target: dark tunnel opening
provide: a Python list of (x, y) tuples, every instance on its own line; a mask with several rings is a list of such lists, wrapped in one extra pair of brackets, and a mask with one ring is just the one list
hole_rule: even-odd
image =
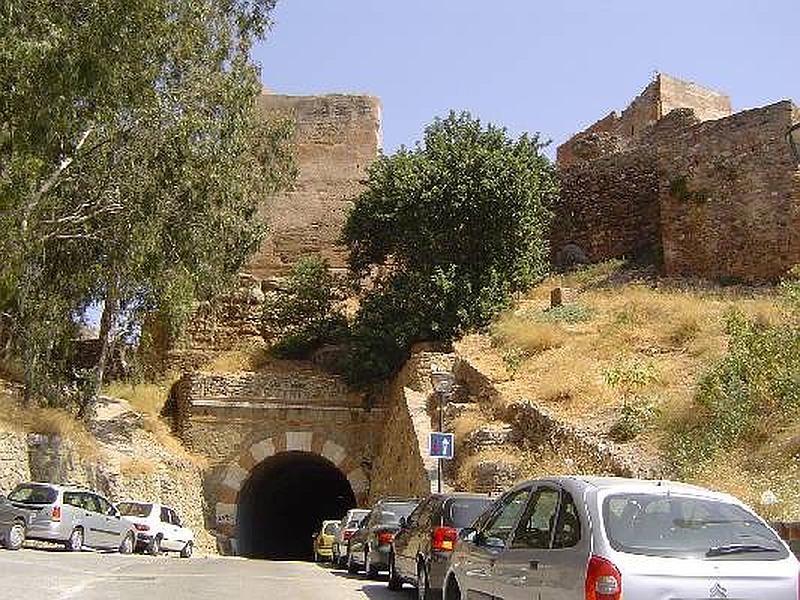
[(318, 531), (323, 520), (341, 518), (347, 510), (357, 505), (350, 483), (342, 472), (333, 463), (318, 455), (304, 452), (285, 452), (271, 457), (255, 467), (240, 492), (237, 515), (239, 554), (247, 557), (280, 560), (307, 560), (313, 557), (313, 535)]

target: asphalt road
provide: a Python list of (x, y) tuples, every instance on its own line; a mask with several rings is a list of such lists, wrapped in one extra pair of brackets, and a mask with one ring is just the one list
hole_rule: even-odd
[(378, 580), (371, 581), (320, 565), (298, 562), (277, 562), (221, 557), (200, 557), (181, 559), (176, 556), (151, 556), (107, 554), (92, 552), (70, 553), (59, 550), (25, 549), (15, 552), (0, 549), (0, 598), (31, 600), (124, 600), (144, 598), (148, 600), (216, 600), (232, 598), (237, 600), (328, 599), (410, 600), (416, 596), (410, 587), (400, 593), (387, 590), (385, 576)]

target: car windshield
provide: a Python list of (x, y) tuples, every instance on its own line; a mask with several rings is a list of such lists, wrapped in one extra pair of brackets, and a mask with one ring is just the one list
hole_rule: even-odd
[(338, 527), (338, 523), (328, 523), (324, 528), (323, 532), (327, 535), (335, 535)]
[(416, 507), (418, 503), (416, 502), (394, 502), (390, 503), (387, 503), (382, 506), (382, 511), (377, 521), (382, 524), (387, 524), (398, 523), (401, 517), (407, 517)]
[(7, 496), (10, 501), (26, 504), (50, 504), (56, 501), (58, 494), (57, 490), (49, 486), (32, 484), (20, 484)]
[(149, 516), (152, 510), (152, 504), (128, 502), (122, 502), (117, 505), (117, 507), (121, 515), (141, 518), (145, 518)]
[(605, 530), (612, 547), (618, 551), (649, 556), (737, 560), (778, 560), (788, 557), (788, 552), (777, 536), (754, 515), (737, 505), (714, 499), (670, 494), (631, 493), (611, 495), (604, 500), (603, 511)]
[(447, 526), (462, 529), (470, 526), (475, 520), (490, 504), (491, 500), (487, 498), (455, 498), (448, 501), (443, 512), (444, 516), (444, 524)]

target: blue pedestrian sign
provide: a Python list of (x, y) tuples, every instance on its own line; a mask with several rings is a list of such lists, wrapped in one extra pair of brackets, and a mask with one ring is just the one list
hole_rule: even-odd
[(430, 432), (429, 452), (429, 456), (433, 458), (452, 459), (453, 455), (454, 437), (452, 433)]

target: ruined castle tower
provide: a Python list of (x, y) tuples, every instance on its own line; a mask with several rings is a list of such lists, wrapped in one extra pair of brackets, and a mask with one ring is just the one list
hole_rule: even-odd
[(329, 260), (333, 267), (345, 267), (346, 256), (336, 244), (353, 197), (358, 194), (368, 166), (377, 158), (381, 145), (381, 108), (379, 98), (360, 95), (290, 96), (263, 93), (258, 100), (259, 107), (266, 115), (277, 113), (289, 116), (295, 123), (294, 145), (299, 177), (290, 191), (263, 200), (262, 210), (270, 224), (270, 233), (259, 251), (251, 260), (249, 271), (259, 279), (285, 274), (298, 259), (307, 255), (317, 255)]
[(660, 73), (621, 114), (612, 113), (559, 146), (557, 157), (562, 190), (551, 238), (555, 262), (560, 265), (576, 259), (594, 262), (615, 258), (649, 260), (669, 275), (699, 277), (724, 281), (761, 282), (775, 280), (800, 261), (800, 174), (785, 136), (791, 125), (800, 122), (800, 110), (790, 100), (733, 114), (728, 96)]

